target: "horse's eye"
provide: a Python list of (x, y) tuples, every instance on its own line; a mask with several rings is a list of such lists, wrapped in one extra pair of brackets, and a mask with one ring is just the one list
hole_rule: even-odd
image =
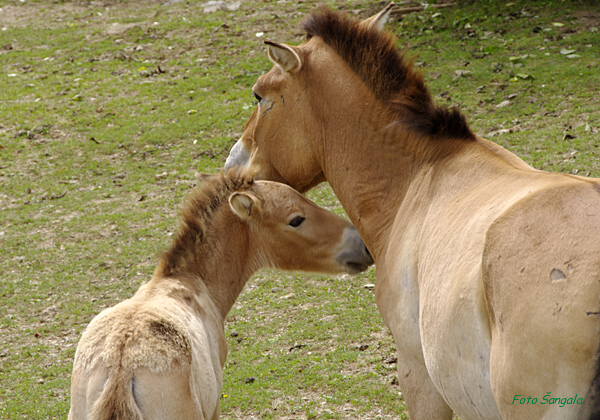
[(299, 226), (304, 222), (305, 218), (301, 216), (295, 216), (289, 223), (289, 225), (295, 228)]
[(252, 93), (254, 97), (257, 101), (258, 102), (260, 103), (262, 101), (262, 97), (261, 97), (253, 91)]

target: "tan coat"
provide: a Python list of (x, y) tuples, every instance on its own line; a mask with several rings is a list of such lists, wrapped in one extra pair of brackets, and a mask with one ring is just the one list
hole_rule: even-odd
[(366, 269), (373, 261), (357, 232), (348, 221), (313, 204), (288, 186), (267, 181), (253, 182), (251, 175), (233, 172), (212, 177), (193, 193), (182, 213), (182, 225), (171, 246), (162, 256), (152, 279), (131, 298), (101, 313), (89, 324), (78, 345), (73, 368), (69, 420), (116, 420), (215, 419), (219, 417), (219, 402), (222, 385), (222, 371), (228, 351), (224, 335), (224, 320), (251, 274), (262, 267), (335, 273), (342, 272), (355, 273)]
[(436, 106), (422, 78), (396, 49), (396, 39), (381, 30), (390, 8), (362, 23), (328, 10), (316, 11), (304, 23), (308, 41), (296, 47), (267, 40), (269, 55), (276, 65), (252, 87), (260, 102), (227, 161), (227, 167), (253, 165), (259, 168), (258, 177), (282, 181), (303, 192), (326, 179), (373, 255), (377, 265), (376, 302), (395, 339), (398, 351), (398, 379), (412, 420), (451, 419), (453, 411), (464, 420), (517, 419), (590, 419), (600, 415), (600, 370), (598, 362), (600, 330), (600, 180), (534, 170), (512, 153), (472, 133), (462, 113)]

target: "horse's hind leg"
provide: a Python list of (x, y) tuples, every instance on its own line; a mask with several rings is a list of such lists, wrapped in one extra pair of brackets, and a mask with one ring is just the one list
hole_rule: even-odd
[[(534, 420), (572, 420), (579, 419), (579, 414), (589, 385), (584, 378), (586, 374), (576, 367), (568, 366), (566, 362), (569, 358), (564, 352), (556, 353), (550, 350), (547, 355), (543, 352), (537, 352), (537, 360), (529, 354), (528, 345), (524, 340), (517, 340), (513, 338), (509, 347), (500, 350), (499, 346), (492, 346), (490, 373), (493, 393), (499, 409), (504, 419)], [(516, 346), (520, 347), (525, 349), (521, 352)], [(552, 347), (548, 342), (547, 348)]]
[(483, 260), (485, 289), (489, 308), (492, 339), (490, 362), (490, 378), (495, 400), (504, 419), (561, 419), (576, 419), (594, 376), (600, 324), (597, 316), (600, 293), (600, 219), (596, 210), (600, 207), (600, 199), (588, 204), (583, 188), (572, 187), (566, 195), (553, 190), (515, 206), (490, 228)]
[(87, 419), (93, 407), (100, 398), (108, 379), (108, 371), (103, 366), (99, 365), (91, 372), (80, 367), (76, 360), (73, 370), (71, 382), (71, 403), (68, 420), (80, 420)]

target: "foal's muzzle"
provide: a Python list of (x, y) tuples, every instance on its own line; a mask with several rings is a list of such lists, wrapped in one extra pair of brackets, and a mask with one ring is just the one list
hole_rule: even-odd
[(352, 274), (356, 274), (366, 270), (366, 269), (375, 262), (360, 236), (354, 227), (350, 227), (345, 230), (342, 243), (342, 249), (337, 257), (338, 261), (344, 266), (347, 273)]

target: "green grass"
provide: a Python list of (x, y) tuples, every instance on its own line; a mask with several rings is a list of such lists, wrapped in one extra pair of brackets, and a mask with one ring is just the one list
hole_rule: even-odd
[[(239, 136), (254, 106), (250, 90), (257, 77), (271, 68), (262, 40), (266, 38), (296, 44), (304, 39), (297, 23), (317, 2), (244, 2), (239, 11), (204, 14), (202, 2), (188, 0), (164, 6), (158, 1), (65, 2), (0, 1), (0, 273), (0, 419), (64, 419), (68, 411), (72, 362), (77, 342), (86, 325), (98, 312), (132, 295), (152, 275), (157, 253), (166, 247), (177, 225), (177, 210), (195, 180), (195, 172), (213, 172), (222, 166), (229, 150)], [(587, 1), (469, 1), (448, 9), (430, 9), (391, 20), (388, 28), (398, 35), (400, 48), (409, 48), (438, 103), (461, 107), (475, 131), (518, 154), (536, 168), (599, 177), (600, 101), (598, 97), (600, 56), (600, 8)], [(409, 418), (395, 382), (394, 344), (377, 311), (371, 289), (363, 287), (375, 282), (373, 269), (359, 276), (334, 278), (263, 271), (252, 279), (233, 310), (226, 326), (229, 348), (221, 405), (225, 419), (360, 418)], [(381, 7), (353, 0), (325, 3), (365, 18)], [(338, 213), (344, 213), (328, 187), (321, 186), (307, 196)], [(560, 52), (575, 50), (576, 58)]]

